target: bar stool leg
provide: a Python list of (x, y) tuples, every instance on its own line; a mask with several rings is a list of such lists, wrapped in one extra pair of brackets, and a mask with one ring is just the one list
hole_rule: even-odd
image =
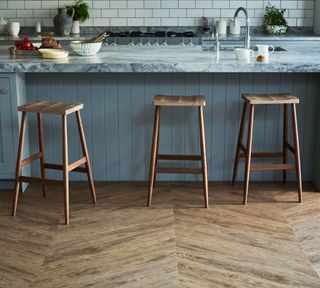
[[(42, 115), (41, 113), (37, 113), (38, 125), (38, 134), (39, 150), (41, 154), (40, 161), (41, 176), (42, 180), (45, 180), (45, 165), (44, 167), (45, 159), (44, 145), (43, 136), (43, 132), (42, 119)], [(42, 186), (43, 197), (47, 196), (46, 195), (46, 187), (44, 183)]]
[[(288, 151), (286, 146), (288, 142), (288, 113), (287, 104), (284, 104), (284, 108), (283, 131), (283, 164), (285, 164), (287, 163), (287, 159)], [(283, 182), (285, 185), (287, 178), (287, 170), (283, 170)]]
[(296, 104), (292, 104), (291, 109), (292, 107), (292, 122), (294, 138), (295, 158), (296, 173), (298, 188), (299, 201), (301, 204), (303, 200), (302, 197), (302, 180), (301, 171), (300, 152), (299, 137), (298, 132), (297, 115), (296, 108)]
[(153, 132), (152, 147), (150, 161), (149, 181), (148, 194), (148, 201), (147, 206), (150, 207), (151, 205), (152, 200), (152, 196), (154, 181), (156, 172), (156, 168), (157, 148), (156, 150), (159, 135), (160, 123), (160, 106), (156, 106), (155, 108), (154, 125)]
[(68, 225), (69, 223), (69, 181), (68, 160), (68, 149), (67, 128), (67, 116), (63, 114), (62, 119), (63, 140), (63, 166), (63, 170), (64, 200), (65, 220), (65, 224)]
[(86, 170), (90, 187), (93, 200), (93, 204), (95, 204), (97, 203), (96, 199), (96, 195), (93, 178), (91, 167), (88, 150), (85, 138), (83, 126), (82, 122), (81, 117), (80, 111), (77, 111), (76, 114), (79, 132), (83, 154), (86, 158), (86, 164), (85, 162)]
[(244, 103), (243, 110), (242, 114), (240, 127), (237, 145), (235, 158), (234, 165), (232, 182), (232, 186), (234, 186), (237, 177), (238, 167), (240, 159), (241, 148), (240, 148), (243, 141), (244, 127), (245, 123), (245, 119), (247, 107), (247, 102), (245, 101)]
[(20, 183), (19, 178), (21, 174), (22, 164), (22, 158), (24, 142), (25, 135), (26, 117), (26, 112), (22, 112), (21, 128), (20, 129), (19, 144), (18, 151), (16, 168), (15, 183), (14, 196), (13, 203), (12, 216), (16, 216), (16, 212), (19, 194)]
[(203, 179), (204, 199), (205, 203), (205, 207), (208, 208), (209, 207), (208, 190), (208, 181), (207, 166), (206, 149), (205, 136), (204, 119), (203, 112), (203, 108), (201, 105), (199, 108), (199, 115), (200, 131), (200, 135), (201, 153), (202, 171)]
[(243, 199), (243, 203), (244, 205), (247, 204), (248, 193), (250, 176), (251, 161), (252, 145), (253, 128), (254, 116), (254, 105), (250, 104), (250, 112), (248, 129), (247, 142), (246, 160), (245, 169), (244, 189)]
[[(158, 162), (159, 147), (160, 131), (160, 112), (159, 114), (159, 118), (157, 128), (158, 135), (157, 138), (156, 153), (155, 170), (155, 172), (157, 168)], [(154, 174), (153, 187), (154, 189), (156, 182), (157, 172), (156, 174), (156, 172)]]

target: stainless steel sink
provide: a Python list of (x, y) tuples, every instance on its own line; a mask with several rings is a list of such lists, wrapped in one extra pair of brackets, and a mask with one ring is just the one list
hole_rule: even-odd
[[(220, 51), (233, 51), (237, 48), (244, 48), (243, 46), (233, 45), (220, 45)], [(212, 46), (202, 46), (202, 50), (205, 51), (215, 51), (215, 48)], [(275, 46), (275, 50), (274, 51), (278, 52), (285, 51), (287, 50), (282, 47), (278, 46)], [(257, 51), (257, 47), (255, 46), (253, 46), (249, 48), (255, 51)], [(270, 51), (272, 50), (271, 48)]]

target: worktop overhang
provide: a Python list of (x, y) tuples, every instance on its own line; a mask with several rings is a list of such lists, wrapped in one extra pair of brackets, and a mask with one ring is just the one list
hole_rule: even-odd
[(320, 72), (320, 44), (308, 44), (307, 45), (285, 44), (281, 46), (288, 51), (275, 52), (270, 58), (268, 64), (260, 63), (253, 60), (251, 63), (245, 63), (241, 61), (236, 61), (233, 51), (220, 51), (220, 59), (217, 61), (215, 52), (202, 51), (201, 46), (185, 47), (178, 46), (158, 47), (131, 47), (125, 46), (105, 47), (95, 56), (84, 57), (75, 55), (71, 53), (69, 57), (65, 59), (43, 59), (35, 57), (14, 58), (10, 57), (6, 47), (0, 47), (0, 72), (11, 73), (53, 72), (60, 73), (83, 73), (98, 72), (121, 73), (211, 73), (316, 73)]

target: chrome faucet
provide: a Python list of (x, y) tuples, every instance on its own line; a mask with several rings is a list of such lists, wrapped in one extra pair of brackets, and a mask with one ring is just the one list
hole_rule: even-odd
[(238, 16), (238, 13), (241, 11), (243, 11), (245, 15), (246, 19), (246, 35), (244, 44), (245, 48), (250, 49), (250, 21), (247, 9), (243, 7), (240, 7), (235, 11), (233, 19), (235, 21)]

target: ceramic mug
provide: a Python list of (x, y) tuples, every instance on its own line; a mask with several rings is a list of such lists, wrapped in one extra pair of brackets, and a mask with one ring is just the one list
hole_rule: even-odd
[(9, 35), (14, 36), (18, 36), (20, 29), (20, 23), (18, 22), (9, 22), (7, 25), (7, 30), (9, 34)]
[[(258, 56), (263, 56), (263, 62), (267, 63), (269, 58), (269, 54), (270, 56), (274, 51), (274, 46), (270, 45), (259, 45), (261, 44), (255, 46), (258, 48)], [(272, 50), (270, 52), (269, 50), (269, 46)]]
[(235, 51), (236, 56), (237, 60), (245, 61), (245, 62), (249, 63), (251, 59), (254, 55), (253, 52), (254, 54), (253, 50), (244, 48), (236, 48)]

